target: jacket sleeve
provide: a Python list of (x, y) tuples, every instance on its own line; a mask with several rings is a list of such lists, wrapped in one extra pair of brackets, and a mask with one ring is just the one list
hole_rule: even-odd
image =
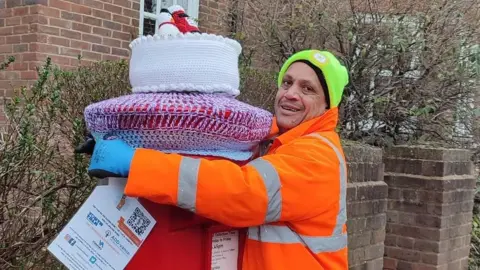
[(340, 176), (341, 164), (336, 152), (329, 144), (317, 139), (297, 139), (296, 142), (279, 147), (275, 153), (258, 158), (243, 166), (224, 160), (211, 160), (183, 157), (177, 154), (167, 154), (154, 150), (138, 149), (134, 155), (125, 191), (127, 196), (142, 197), (161, 204), (175, 205), (229, 226), (240, 227), (254, 226), (279, 221), (291, 221), (307, 219), (321, 214), (339, 206), (341, 189)]

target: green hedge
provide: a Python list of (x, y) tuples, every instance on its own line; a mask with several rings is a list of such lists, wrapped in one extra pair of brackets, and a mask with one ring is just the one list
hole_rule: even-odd
[(89, 178), (86, 171), (88, 160), (85, 156), (73, 154), (73, 148), (84, 140), (85, 129), (83, 118), (83, 111), (86, 105), (111, 97), (122, 95), (130, 91), (128, 80), (128, 65), (127, 61), (113, 62), (100, 62), (87, 67), (81, 67), (73, 71), (66, 71), (55, 67), (48, 58), (43, 67), (38, 70), (39, 78), (31, 89), (24, 88), (16, 89), (14, 97), (5, 101), (5, 109), (8, 119), (7, 131), (2, 135), (0, 145), (0, 269), (25, 268), (47, 269), (59, 266), (49, 255), (46, 249), (50, 241), (71, 217), (91, 191), (96, 182)]

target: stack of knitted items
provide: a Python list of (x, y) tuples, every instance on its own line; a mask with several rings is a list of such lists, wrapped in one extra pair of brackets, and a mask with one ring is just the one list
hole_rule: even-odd
[[(189, 155), (221, 157), (237, 161), (245, 161), (251, 158), (255, 146), (268, 135), (272, 121), (272, 116), (269, 112), (246, 104), (235, 99), (239, 94), (239, 82), (238, 57), (241, 51), (241, 45), (236, 41), (220, 36), (198, 32), (198, 29), (187, 20), (183, 10), (175, 6), (159, 15), (159, 33), (153, 36), (143, 36), (133, 41), (130, 46), (132, 50), (130, 62), (130, 82), (132, 86), (132, 94), (103, 101), (90, 105), (84, 110), (87, 127), (97, 141), (107, 135), (116, 136), (136, 148), (147, 148)], [(177, 20), (183, 20), (178, 25)]]

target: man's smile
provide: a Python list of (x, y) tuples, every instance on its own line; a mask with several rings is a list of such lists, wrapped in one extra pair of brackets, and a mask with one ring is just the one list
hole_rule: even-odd
[(301, 110), (297, 107), (290, 105), (286, 104), (283, 104), (279, 106), (284, 110), (291, 112), (297, 112)]

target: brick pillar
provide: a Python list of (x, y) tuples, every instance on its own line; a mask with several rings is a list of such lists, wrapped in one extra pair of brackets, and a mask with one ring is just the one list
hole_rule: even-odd
[(385, 231), (386, 221), (387, 199), (387, 186), (383, 181), (383, 173), (382, 150), (368, 146), (357, 145), (353, 146), (343, 146), (348, 164), (347, 217), (348, 215), (349, 251), (349, 258), (350, 270), (365, 269), (378, 270), (382, 269), (383, 263)]
[(394, 147), (386, 153), (385, 164), (385, 181), (389, 187), (389, 194), (387, 230), (385, 253), (384, 269), (449, 269), (454, 270), (467, 269), (470, 246), (470, 239), (475, 180), (470, 152), (465, 150), (432, 149), (416, 147)]

